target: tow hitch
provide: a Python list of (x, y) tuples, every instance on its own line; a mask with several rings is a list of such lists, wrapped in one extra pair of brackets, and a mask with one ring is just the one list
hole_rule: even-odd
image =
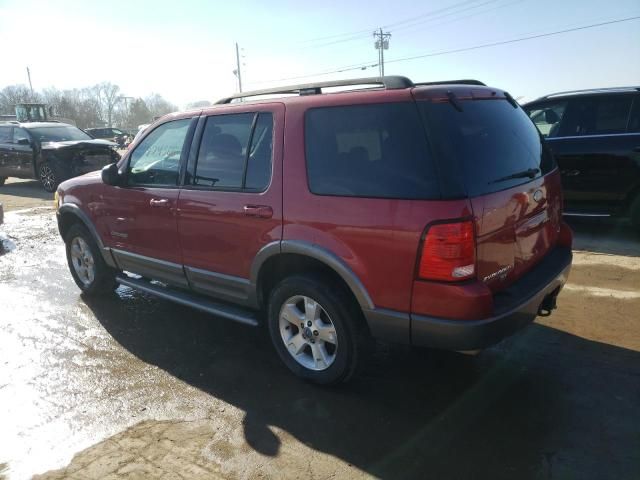
[(538, 316), (546, 317), (551, 315), (552, 311), (557, 308), (557, 297), (560, 289), (557, 289), (545, 297), (538, 310)]

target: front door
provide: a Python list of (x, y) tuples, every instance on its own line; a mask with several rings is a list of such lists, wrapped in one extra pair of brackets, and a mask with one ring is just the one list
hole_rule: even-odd
[(240, 304), (251, 303), (249, 283), (251, 265), (259, 250), (267, 244), (280, 241), (282, 232), (282, 199), (281, 164), (284, 115), (284, 106), (277, 104), (242, 108), (234, 107), (219, 110), (202, 121), (196, 140), (199, 144), (198, 155), (192, 157), (178, 204), (178, 227), (186, 275), (192, 288), (197, 291)]
[(125, 270), (174, 285), (187, 286), (182, 267), (182, 260), (177, 230), (177, 205), (179, 193), (180, 168), (188, 152), (188, 138), (198, 119), (187, 118), (165, 122), (147, 134), (131, 153), (126, 162), (126, 185), (117, 187), (105, 186), (103, 196), (104, 213), (101, 217), (99, 227), (105, 244), (112, 248), (119, 267)]

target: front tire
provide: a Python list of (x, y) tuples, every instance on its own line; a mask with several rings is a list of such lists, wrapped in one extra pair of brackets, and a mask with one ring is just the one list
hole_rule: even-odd
[(8, 177), (0, 177), (0, 186), (3, 186), (4, 185), (7, 178)]
[(637, 232), (640, 232), (640, 193), (635, 199), (632, 204), (630, 208), (630, 217), (632, 225)]
[(341, 286), (336, 288), (336, 282), (316, 275), (296, 275), (283, 279), (271, 292), (268, 308), (268, 326), (273, 345), (281, 359), (296, 376), (314, 383), (325, 385), (342, 383), (351, 379), (364, 363), (370, 338), (362, 314), (354, 301)]
[(38, 176), (41, 183), (45, 191), (52, 193), (55, 192), (61, 180), (60, 176), (55, 167), (49, 162), (44, 162), (39, 165), (38, 170)]
[(84, 226), (76, 224), (71, 226), (65, 237), (67, 261), (74, 280), (83, 293), (90, 295), (99, 295), (113, 292), (117, 286), (115, 278), (117, 272), (106, 264), (93, 237)]

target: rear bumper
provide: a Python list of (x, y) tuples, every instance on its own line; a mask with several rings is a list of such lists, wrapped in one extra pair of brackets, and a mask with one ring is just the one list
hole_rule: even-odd
[[(567, 280), (571, 268), (572, 254), (570, 248), (558, 247), (531, 271), (506, 290), (494, 296), (495, 315), (489, 318), (478, 320), (451, 320), (418, 315), (407, 315), (405, 321), (400, 321), (404, 315), (393, 312), (385, 313), (378, 310), (365, 313), (371, 330), (374, 336), (395, 340), (408, 339), (412, 345), (452, 350), (473, 350), (488, 347), (511, 335), (533, 321), (543, 304), (555, 305), (555, 298)], [(407, 335), (399, 330), (406, 330), (408, 324), (411, 334)]]

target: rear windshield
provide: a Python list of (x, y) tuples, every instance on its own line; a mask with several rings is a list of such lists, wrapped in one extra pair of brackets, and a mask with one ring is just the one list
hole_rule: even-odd
[[(419, 107), (424, 116), (433, 150), (440, 163), (451, 175), (455, 175), (454, 170), (461, 173), (468, 196), (477, 196), (505, 189), (529, 182), (532, 178), (525, 176), (523, 172), (528, 172), (536, 177), (546, 174), (554, 168), (553, 157), (543, 144), (539, 134), (532, 122), (521, 108), (514, 108), (508, 101), (501, 99), (460, 100), (461, 111), (449, 102), (441, 103), (419, 102)], [(532, 169), (538, 169), (537, 173), (533, 173)]]
[(418, 109), (414, 102), (358, 105), (318, 108), (307, 110), (305, 118), (305, 139), (308, 180), (311, 192), (322, 195), (409, 199), (428, 199), (439, 198), (440, 193), (433, 163), (428, 147), (425, 133)]
[(42, 143), (47, 142), (72, 141), (81, 140), (90, 140), (92, 137), (78, 128), (71, 126), (53, 126), (49, 127), (41, 127), (28, 129), (31, 134)]

